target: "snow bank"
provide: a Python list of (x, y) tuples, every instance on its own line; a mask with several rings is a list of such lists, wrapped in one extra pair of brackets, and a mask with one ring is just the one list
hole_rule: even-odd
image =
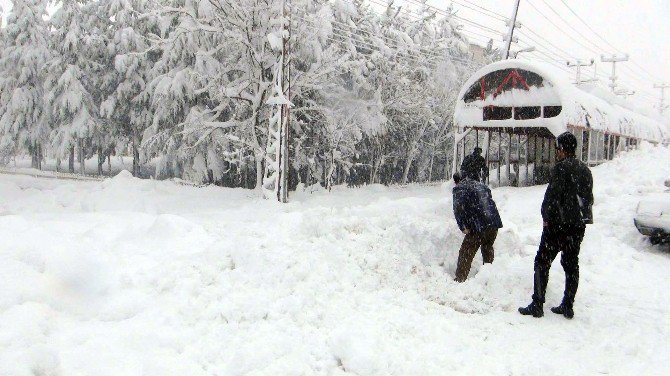
[[(457, 254), (462, 238), (451, 213), (450, 186), (371, 187), (297, 192), (287, 206), (256, 199), (255, 191), (187, 187), (171, 183), (135, 179), (124, 173), (103, 182), (55, 181), (16, 176), (0, 176), (0, 312), (0, 374), (347, 374), (632, 374), (663, 374), (670, 359), (669, 333), (668, 255), (651, 246), (635, 230), (631, 219), (639, 198), (662, 190), (670, 168), (670, 150), (646, 146), (594, 169), (597, 223), (589, 227), (581, 256), (582, 277), (574, 321), (569, 322), (550, 313), (540, 321), (519, 316), (515, 307), (528, 303), (532, 287), (532, 265), (541, 230), (540, 208), (544, 187), (500, 188), (493, 191), (505, 225), (497, 238), (495, 264), (483, 266), (478, 254), (468, 280), (462, 284), (452, 282)], [(548, 306), (561, 301), (563, 274), (556, 260), (548, 289)]]

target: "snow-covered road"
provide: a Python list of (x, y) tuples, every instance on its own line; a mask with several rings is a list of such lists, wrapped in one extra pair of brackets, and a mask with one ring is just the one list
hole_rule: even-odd
[[(532, 265), (541, 230), (539, 207), (545, 187), (494, 189), (505, 227), (498, 236), (494, 265), (481, 266), (481, 256), (477, 255), (468, 281), (460, 285), (452, 281), (461, 235), (452, 216), (450, 186), (370, 187), (293, 195), (291, 204), (281, 205), (258, 199), (255, 191), (185, 187), (173, 183), (134, 179), (124, 173), (103, 182), (57, 181), (18, 176), (0, 176), (0, 375), (238, 375), (385, 374), (408, 375), (463, 374), (530, 375), (574, 374), (664, 375), (670, 372), (670, 252), (648, 244), (631, 223), (635, 208), (643, 194), (663, 191), (663, 181), (670, 176), (670, 149), (645, 147), (595, 169), (595, 224), (588, 228), (581, 255), (581, 282), (572, 322), (547, 312), (542, 320), (518, 316), (516, 308), (529, 302), (532, 286)], [(552, 269), (547, 306), (560, 303), (564, 276), (557, 258)]]

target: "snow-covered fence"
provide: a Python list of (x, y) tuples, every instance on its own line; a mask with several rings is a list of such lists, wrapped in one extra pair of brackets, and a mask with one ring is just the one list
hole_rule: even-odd
[(0, 174), (11, 175), (18, 175), (35, 177), (40, 178), (52, 179), (67, 180), (90, 181), (100, 181), (105, 178), (94, 176), (88, 176), (69, 173), (55, 172), (49, 171), (45, 171), (34, 169), (23, 169), (1, 168), (0, 166)]

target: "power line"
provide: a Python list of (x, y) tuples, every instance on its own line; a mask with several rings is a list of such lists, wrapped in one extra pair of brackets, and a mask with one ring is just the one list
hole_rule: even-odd
[(549, 9), (571, 29), (585, 40), (592, 44), (597, 49), (603, 50), (601, 47), (593, 42), (570, 24), (566, 21), (564, 17), (557, 11), (545, 0), (541, 0)]
[[(556, 62), (556, 61), (553, 57), (546, 53), (538, 50), (533, 52), (538, 53), (547, 57), (549, 59), (545, 59), (537, 58), (537, 59), (555, 66), (569, 75), (572, 76), (573, 72), (568, 69), (565, 65)], [(530, 59), (530, 55), (525, 55), (528, 56)]]
[[(440, 59), (446, 61), (454, 61), (466, 64), (472, 64), (475, 62), (445, 55), (441, 55), (424, 50), (411, 50), (406, 51), (416, 54), (418, 56), (413, 56), (409, 54), (403, 54), (396, 50), (394, 51), (398, 55), (414, 63), (419, 64), (424, 62), (419, 60), (419, 56), (424, 58), (431, 63), (435, 63), (435, 60)], [(324, 37), (328, 40), (346, 47), (350, 47), (346, 40), (347, 39), (351, 40), (352, 45), (357, 45), (359, 46), (375, 52), (383, 53), (379, 46), (377, 46), (369, 42), (358, 40), (351, 38), (353, 34), (351, 30), (347, 30), (337, 27), (333, 27), (333, 35), (343, 39), (337, 39), (330, 37)], [(321, 25), (317, 24), (318, 20), (312, 20), (299, 16), (295, 16), (310, 25), (307, 27), (313, 31), (321, 31)]]
[[(349, 24), (340, 21), (334, 20), (330, 20), (329, 22), (338, 26), (333, 26), (333, 28), (339, 31), (351, 33), (351, 36), (355, 35), (359, 32), (369, 35), (371, 39), (380, 39), (388, 43), (393, 44), (399, 44), (400, 39), (396, 39), (383, 35), (374, 34), (370, 31), (363, 29), (358, 28)], [(433, 57), (441, 57), (441, 55), (437, 53), (431, 51), (424, 48), (419, 47), (419, 51), (425, 55), (429, 55)], [(317, 20), (303, 17), (296, 15), (296, 17), (304, 21), (309, 23), (316, 24)], [(375, 46), (370, 42), (362, 42), (369, 46)], [(303, 13), (305, 15), (307, 14)]]
[(499, 34), (503, 33), (499, 30), (494, 29), (476, 22), (463, 18), (459, 16), (450, 16), (455, 19), (463, 22), (473, 27), (474, 27), (487, 31)]
[[(537, 13), (545, 19), (559, 31), (563, 33), (563, 29), (559, 26), (547, 16), (531, 2), (527, 2)], [(567, 33), (564, 33), (565, 37), (566, 36), (584, 48), (593, 53), (597, 55), (599, 55), (600, 54), (596, 51), (595, 51), (590, 47), (583, 44), (583, 43), (576, 39), (571, 35)]]
[[(384, 35), (378, 35), (364, 29), (360, 29), (354, 26), (341, 22), (334, 20), (330, 21), (332, 27), (340, 31), (346, 32), (350, 32), (353, 36), (357, 32), (365, 33), (374, 39), (377, 38), (392, 44), (397, 44), (401, 40), (392, 38)], [(295, 16), (298, 18), (306, 22), (314, 24), (319, 21), (299, 16)], [(437, 56), (437, 54), (431, 52), (426, 50), (425, 52)], [(334, 27), (332, 24), (338, 25)]]
[[(563, 5), (582, 23), (598, 38), (619, 53), (621, 51), (595, 30), (573, 9), (564, 0), (560, 0)], [(546, 6), (574, 31), (599, 49), (603, 49), (601, 47), (590, 39), (585, 37), (585, 36), (573, 27), (557, 12), (555, 8), (550, 5), (546, 0), (541, 0)], [(623, 65), (624, 69), (628, 70), (628, 74), (635, 76), (634, 80), (646, 81), (646, 78), (638, 74), (628, 65)], [(657, 79), (656, 76), (634, 61), (630, 62), (642, 71), (653, 80)], [(529, 3), (536, 11), (540, 12), (534, 5)], [(579, 43), (581, 46), (587, 48), (583, 44)], [(591, 49), (586, 48), (592, 52), (596, 52)], [(568, 35), (571, 39), (576, 40)], [(626, 73), (622, 71), (621, 73)]]
[[(571, 56), (571, 54), (556, 45), (550, 41), (541, 36), (531, 29), (525, 29), (529, 31), (528, 32), (532, 33), (535, 37), (533, 37), (526, 33), (524, 29), (520, 29), (519, 33), (523, 36), (529, 39), (537, 44), (536, 48), (540, 48), (540, 46), (548, 45), (554, 49), (558, 51), (563, 53), (568, 60)], [(534, 39), (537, 37), (539, 39)]]
[[(496, 38), (489, 35), (487, 35), (477, 32), (469, 30), (463, 30), (460, 32), (464, 33), (468, 33), (476, 36), (483, 37), (488, 39), (492, 39), (496, 40)], [(501, 35), (498, 35), (495, 37), (499, 37)]]
[[(496, 40), (499, 35), (501, 35), (501, 31), (489, 27), (478, 22), (472, 21), (441, 9), (421, 2), (417, 0), (407, 0), (405, 1), (410, 2), (415, 6), (419, 6), (424, 7), (448, 19), (451, 19), (462, 22), (460, 26), (468, 26), (479, 30), (477, 31), (466, 29), (459, 29), (455, 30), (455, 34), (464, 36), (471, 40), (478, 41), (487, 44), (491, 39)], [(426, 17), (423, 17), (413, 9), (409, 8), (405, 8), (398, 13), (415, 21), (424, 21)], [(385, 7), (389, 5), (381, 2), (380, 0), (368, 0), (368, 1), (381, 7)], [(495, 36), (492, 36), (484, 33), (490, 33)], [(484, 40), (476, 38), (478, 37), (485, 38)]]
[(460, 4), (457, 0), (452, 0), (452, 2), (459, 5), (464, 7), (478, 12), (481, 14), (483, 14), (501, 21), (507, 21), (507, 18), (503, 15), (494, 11), (490, 10), (479, 5), (473, 3), (468, 0), (459, 0), (465, 2), (470, 5)]
[[(569, 59), (571, 54), (552, 43), (541, 36), (531, 29), (525, 29), (527, 30), (535, 35), (540, 39), (554, 48), (567, 56), (566, 60)], [(538, 41), (534, 38), (529, 35), (524, 33), (525, 30), (521, 30), (521, 34), (532, 40), (533, 42), (537, 43)], [(609, 79), (605, 74), (601, 72), (597, 72), (596, 75), (602, 79), (605, 80)], [(640, 77), (644, 81), (645, 79), (640, 76), (636, 75), (638, 79), (634, 78), (631, 80), (635, 81), (639, 81)], [(559, 56), (559, 61), (565, 57)], [(589, 47), (590, 52), (596, 52), (591, 49)], [(643, 89), (638, 89), (639, 92), (644, 91)], [(559, 55), (554, 53), (557, 57)], [(630, 79), (628, 76), (625, 78)], [(558, 26), (555, 23), (554, 26)]]
[[(450, 13), (445, 10), (436, 7), (431, 5), (425, 4), (417, 0), (407, 0), (407, 1), (416, 5), (424, 6), (445, 17), (450, 18), (456, 19), (475, 27), (488, 31), (496, 33), (501, 33), (501, 31), (492, 28), (477, 22), (464, 18), (452, 13)], [(368, 1), (375, 2), (374, 0), (370, 0)], [(379, 4), (378, 2), (375, 3)]]
[(571, 13), (577, 17), (587, 28), (599, 38), (604, 41), (607, 45), (617, 51), (617, 52), (621, 52), (618, 48), (614, 46), (591, 27), (585, 20), (580, 17), (578, 13), (573, 10), (564, 0), (560, 0), (568, 9)]
[[(540, 35), (532, 29), (527, 28), (520, 30), (520, 34), (532, 40), (533, 42), (538, 43), (537, 39), (530, 37), (529, 33), (531, 33), (548, 45), (564, 54), (565, 57), (556, 55), (559, 61), (565, 60), (569, 60), (573, 55)], [(437, 13), (453, 17), (455, 19), (462, 21), (467, 25), (472, 25), (486, 32), (497, 33), (501, 32), (484, 25), (471, 21), (459, 16), (451, 15), (447, 12), (434, 7), (428, 6), (436, 10)], [(564, 30), (551, 20), (539, 9), (533, 3), (528, 3), (537, 12), (556, 28), (560, 31)], [(572, 35), (568, 34), (567, 36), (581, 46), (589, 51), (598, 55), (598, 51), (574, 38)], [(584, 38), (598, 49), (602, 49), (600, 46), (589, 39), (584, 37), (584, 35), (568, 24), (569, 27), (580, 36)], [(560, 18), (564, 19), (556, 9), (550, 5), (544, 0), (540, 0), (548, 6), (550, 10)], [(472, 31), (466, 31), (465, 34), (469, 33), (477, 35), (486, 38), (490, 36)], [(654, 76), (634, 62), (632, 63), (646, 72), (652, 79)], [(601, 72), (596, 72), (597, 76), (603, 79), (608, 78)], [(416, 4), (423, 5), (417, 0), (409, 0)], [(593, 30), (598, 38), (605, 39)], [(638, 79), (643, 77), (635, 75)], [(569, 9), (572, 13), (575, 10)], [(499, 14), (500, 18), (505, 18)], [(496, 40), (493, 36), (491, 39)], [(607, 45), (611, 45), (608, 41)], [(579, 20), (583, 22), (584, 19)], [(525, 30), (529, 32), (525, 33)]]
[(636, 67), (644, 72), (651, 78), (654, 80), (658, 80), (658, 77), (650, 73), (646, 69), (641, 66), (636, 62), (635, 61), (631, 61), (632, 64), (636, 66)]
[[(325, 37), (326, 40), (337, 43), (346, 48), (352, 46), (362, 48), (381, 53), (384, 53), (379, 47), (371, 43), (353, 39), (351, 35), (344, 34), (348, 32), (348, 31), (334, 27), (332, 35), (343, 39), (337, 39), (330, 36)], [(413, 56), (409, 54), (402, 54), (396, 50), (396, 54), (414, 63), (419, 64), (420, 62), (417, 56)], [(317, 32), (321, 31), (320, 25), (314, 24), (310, 24), (307, 28)], [(419, 56), (422, 52), (415, 51)], [(347, 38), (352, 43), (350, 44), (347, 43)], [(305, 19), (302, 19), (302, 21), (311, 22)], [(437, 55), (430, 55), (434, 58)], [(425, 58), (426, 54), (421, 56)], [(357, 52), (361, 53), (363, 52), (359, 51)]]

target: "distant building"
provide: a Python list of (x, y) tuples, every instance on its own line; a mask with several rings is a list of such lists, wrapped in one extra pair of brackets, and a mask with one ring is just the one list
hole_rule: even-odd
[(469, 47), (471, 58), (477, 62), (481, 63), (485, 63), (486, 62), (487, 50), (485, 47), (480, 46), (476, 44), (475, 44), (470, 43)]

